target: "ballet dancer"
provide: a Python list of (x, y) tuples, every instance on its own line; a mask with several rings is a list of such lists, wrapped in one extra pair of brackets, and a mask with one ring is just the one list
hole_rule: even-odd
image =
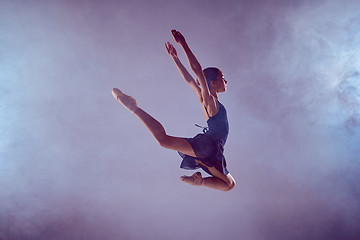
[(165, 47), (169, 55), (173, 60), (182, 76), (194, 91), (200, 101), (208, 127), (204, 128), (202, 133), (198, 134), (192, 138), (183, 138), (168, 135), (163, 127), (159, 122), (137, 105), (136, 100), (132, 97), (125, 94), (117, 88), (112, 89), (112, 93), (115, 99), (121, 103), (129, 110), (140, 119), (152, 134), (161, 147), (173, 150), (178, 151), (183, 160), (180, 167), (184, 169), (193, 170), (201, 168), (211, 176), (203, 178), (201, 173), (197, 172), (190, 176), (181, 176), (179, 180), (194, 186), (203, 186), (224, 191), (229, 191), (233, 189), (235, 185), (235, 180), (229, 172), (226, 165), (226, 161), (223, 153), (225, 144), (229, 131), (226, 109), (218, 100), (218, 93), (225, 92), (227, 87), (227, 82), (224, 78), (223, 73), (218, 68), (212, 67), (203, 70), (200, 64), (190, 49), (183, 35), (179, 31), (173, 30), (171, 32), (176, 43), (180, 45), (184, 51), (192, 71), (195, 73), (197, 80), (193, 78), (183, 65), (177, 56), (177, 52), (173, 45), (169, 42), (165, 43)]

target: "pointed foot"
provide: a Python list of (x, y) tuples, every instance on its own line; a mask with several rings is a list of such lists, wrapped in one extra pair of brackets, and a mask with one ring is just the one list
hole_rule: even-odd
[(180, 179), (181, 181), (191, 185), (198, 186), (202, 185), (203, 180), (202, 176), (200, 172), (197, 172), (192, 175), (190, 176), (181, 176)]
[(123, 105), (129, 110), (132, 112), (135, 112), (138, 108), (136, 100), (132, 97), (125, 94), (120, 90), (116, 88), (113, 88), (112, 93), (112, 94), (116, 100), (120, 102)]

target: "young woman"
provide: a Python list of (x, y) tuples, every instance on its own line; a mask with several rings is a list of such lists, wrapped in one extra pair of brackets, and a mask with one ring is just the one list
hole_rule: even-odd
[(226, 111), (224, 107), (218, 100), (218, 93), (226, 91), (226, 86), (227, 82), (224, 78), (222, 72), (216, 68), (209, 68), (202, 70), (201, 66), (190, 49), (183, 35), (179, 31), (171, 30), (172, 34), (176, 43), (182, 47), (186, 55), (191, 68), (197, 77), (197, 81), (195, 81), (180, 61), (174, 48), (168, 41), (165, 45), (167, 51), (175, 63), (184, 79), (191, 87), (195, 92), (201, 102), (204, 114), (208, 124), (208, 128), (204, 128), (203, 134), (199, 134), (192, 138), (182, 138), (167, 135), (162, 125), (155, 119), (138, 106), (135, 99), (123, 93), (118, 89), (114, 88), (112, 92), (113, 96), (140, 119), (145, 125), (162, 147), (178, 151), (183, 160), (181, 164), (181, 168), (188, 169), (194, 169), (201, 168), (212, 176), (203, 178), (200, 172), (196, 172), (191, 176), (182, 176), (180, 179), (184, 182), (196, 186), (203, 186), (225, 191), (233, 189), (235, 185), (235, 181), (227, 169), (225, 158), (223, 154), (225, 144), (229, 130)]

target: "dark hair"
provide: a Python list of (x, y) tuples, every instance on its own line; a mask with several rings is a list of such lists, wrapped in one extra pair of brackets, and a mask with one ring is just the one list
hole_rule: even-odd
[(206, 79), (207, 83), (210, 89), (211, 84), (210, 86), (210, 83), (212, 81), (216, 81), (221, 74), (221, 73), (220, 69), (219, 69), (215, 67), (211, 67), (204, 69), (203, 72)]

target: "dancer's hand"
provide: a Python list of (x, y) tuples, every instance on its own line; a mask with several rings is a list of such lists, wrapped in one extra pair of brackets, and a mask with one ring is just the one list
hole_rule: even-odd
[(174, 38), (175, 42), (181, 45), (185, 43), (186, 43), (184, 36), (178, 31), (173, 29), (172, 31), (171, 29), (171, 32)]
[(165, 46), (168, 53), (173, 59), (178, 57), (177, 54), (177, 52), (173, 45), (169, 42), (165, 43)]

